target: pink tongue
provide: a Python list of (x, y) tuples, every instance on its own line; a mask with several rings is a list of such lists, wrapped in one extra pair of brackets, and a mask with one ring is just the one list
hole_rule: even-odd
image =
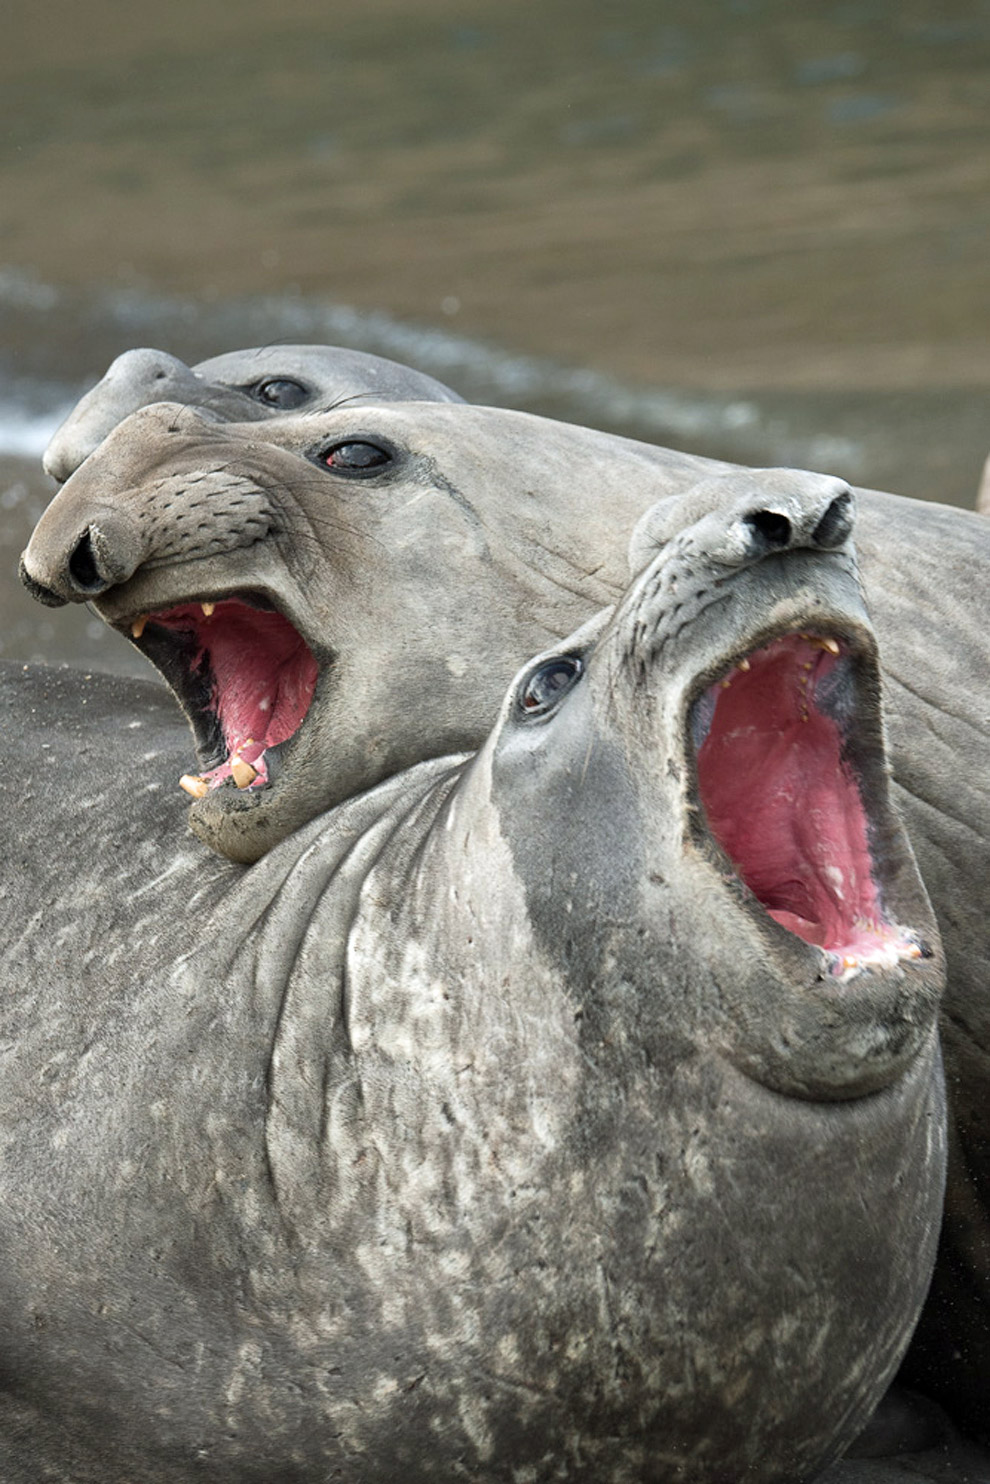
[[(306, 715), (315, 690), (318, 673), (317, 664), (305, 642), (288, 621), (278, 613), (259, 610), (237, 599), (222, 599), (205, 612), (203, 603), (187, 603), (151, 616), (161, 626), (194, 635), (196, 648), (190, 660), (194, 670), (206, 663), (213, 677), (212, 701), (221, 727), (228, 759), (200, 776), (214, 788), (233, 775), (239, 786), (258, 786), (268, 781), (264, 752), (293, 736)], [(237, 777), (240, 763), (249, 764), (256, 774), (247, 785)]]
[[(222, 604), (222, 623), (205, 623), (202, 636), (214, 677), (214, 701), (230, 753), (250, 738), (263, 747), (275, 746), (292, 736), (305, 716), (314, 692), (318, 673), (316, 663), (302, 639), (280, 615), (241, 609), (241, 604)], [(247, 751), (241, 754), (250, 761)]]

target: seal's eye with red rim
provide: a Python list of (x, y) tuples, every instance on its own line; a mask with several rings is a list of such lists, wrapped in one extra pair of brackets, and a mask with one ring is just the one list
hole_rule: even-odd
[(359, 477), (371, 476), (379, 473), (394, 461), (391, 450), (377, 443), (363, 439), (339, 442), (318, 450), (313, 456), (316, 462), (340, 474)]
[(519, 693), (519, 706), (526, 716), (544, 715), (552, 710), (581, 675), (583, 666), (579, 657), (565, 654), (543, 662), (528, 676)]
[(270, 407), (280, 410), (291, 410), (300, 406), (310, 395), (309, 390), (296, 380), (288, 378), (269, 378), (250, 388), (250, 393), (257, 400)]

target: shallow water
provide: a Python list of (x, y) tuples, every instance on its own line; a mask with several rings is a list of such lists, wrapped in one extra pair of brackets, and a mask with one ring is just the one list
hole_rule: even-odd
[(11, 565), (50, 489), (35, 462), (59, 416), (120, 350), (144, 342), (192, 359), (243, 345), (298, 338), (357, 346), (420, 365), (473, 399), (531, 409), (746, 462), (802, 464), (921, 497), (971, 503), (990, 436), (987, 319), (990, 278), (990, 4), (873, 0), (794, 4), (792, 0), (540, 0), (477, 0), (469, 7), (446, 0), (287, 0), (280, 6), (177, 0), (168, 8), (123, 7), (115, 0), (58, 0), (6, 16), (0, 67), (0, 590), (0, 654), (139, 665), (95, 620), (40, 610), (19, 594)]

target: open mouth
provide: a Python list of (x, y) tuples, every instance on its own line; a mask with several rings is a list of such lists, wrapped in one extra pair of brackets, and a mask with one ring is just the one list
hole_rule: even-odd
[(246, 595), (185, 603), (139, 616), (129, 626), (131, 637), (158, 668), (173, 689), (192, 724), (202, 772), (182, 776), (180, 786), (196, 799), (227, 784), (239, 790), (259, 790), (270, 784), (278, 764), (278, 749), (298, 732), (311, 706), (319, 673), (316, 659), (297, 629), (262, 596)]
[(700, 795), (710, 833), (726, 853), (740, 877), (775, 923), (825, 952), (832, 973), (847, 978), (869, 966), (886, 967), (926, 954), (916, 937), (888, 921), (884, 913), (878, 868), (871, 847), (871, 824), (849, 745), (856, 724), (857, 686), (853, 658), (845, 640), (805, 633), (789, 633), (750, 653), (698, 698), (689, 714)]

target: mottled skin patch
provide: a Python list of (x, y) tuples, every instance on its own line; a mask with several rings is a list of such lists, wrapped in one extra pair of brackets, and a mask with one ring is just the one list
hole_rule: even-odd
[[(112, 732), (120, 691), (71, 678), (4, 672), (8, 705), (30, 737), (56, 718), (90, 766), (28, 755), (18, 785), (0, 776), (12, 844), (0, 864), (9, 922), (0, 969), (0, 1190), (3, 1422), (9, 1481), (318, 1481), (634, 1481), (782, 1481), (808, 1476), (859, 1429), (896, 1363), (926, 1285), (940, 1201), (942, 1108), (934, 1020), (940, 964), (935, 927), (878, 773), (866, 780), (884, 851), (890, 910), (932, 942), (936, 956), (834, 988), (819, 953), (776, 927), (732, 885), (691, 824), (683, 700), (699, 676), (766, 627), (824, 615), (868, 648), (868, 625), (844, 558), (803, 545), (740, 568), (733, 611), (701, 609), (653, 665), (641, 622), (670, 556), (661, 551), (614, 616), (574, 637), (587, 662), (581, 681), (536, 728), (517, 712), (515, 684), (479, 757), (428, 762), (310, 824), (246, 871), (175, 832), (177, 802), (159, 792), (147, 803), (145, 763)], [(711, 523), (675, 555), (693, 581), (711, 557)], [(877, 1028), (877, 1056), (866, 1070), (853, 1050), (865, 1020)], [(801, 1029), (783, 1059), (774, 1032), (781, 1004)], [(175, 733), (157, 716), (151, 750), (170, 760)], [(834, 495), (834, 481), (808, 481), (808, 500)], [(50, 813), (54, 792), (74, 806)]]

